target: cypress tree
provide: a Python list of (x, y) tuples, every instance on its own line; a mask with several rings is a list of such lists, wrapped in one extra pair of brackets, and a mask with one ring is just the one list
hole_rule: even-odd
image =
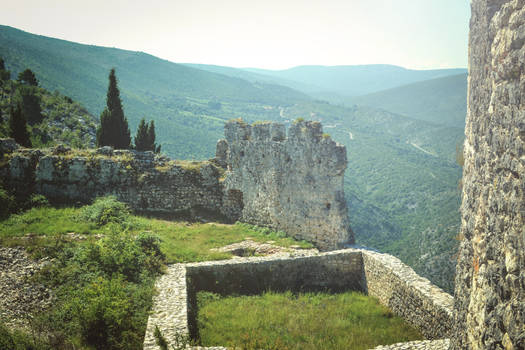
[(23, 115), (21, 107), (18, 102), (15, 107), (11, 106), (10, 110), (9, 125), (9, 136), (13, 138), (17, 143), (25, 147), (32, 147), (31, 143), (29, 133), (27, 129), (27, 123)]
[(38, 86), (38, 80), (37, 80), (35, 75), (34, 74), (29, 68), (18, 74), (18, 80), (23, 83), (25, 83), (31, 86)]
[(21, 110), (24, 117), (27, 122), (32, 125), (39, 123), (43, 120), (43, 116), (41, 112), (40, 99), (36, 92), (37, 87), (31, 86), (21, 86), (18, 91), (16, 99), (17, 98), (21, 106)]
[(135, 138), (135, 149), (138, 151), (146, 151), (150, 150), (149, 147), (149, 137), (148, 126), (146, 123), (144, 118), (142, 118), (137, 129), (136, 135)]
[(10, 72), (6, 70), (5, 66), (5, 62), (4, 62), (3, 58), (0, 57), (0, 81), (5, 80), (9, 80), (10, 78)]
[(106, 101), (107, 105), (101, 116), (101, 124), (97, 133), (97, 146), (111, 146), (117, 149), (131, 149), (131, 139), (130, 132), (127, 120), (124, 115), (116, 78), (114, 67), (110, 72), (109, 77), (109, 82)]
[(156, 153), (160, 153), (161, 147), (159, 144), (158, 147), (155, 143), (156, 136), (155, 135), (155, 127), (154, 122), (152, 119), (150, 122), (149, 128), (147, 129), (148, 135), (148, 144), (149, 150), (150, 150)]

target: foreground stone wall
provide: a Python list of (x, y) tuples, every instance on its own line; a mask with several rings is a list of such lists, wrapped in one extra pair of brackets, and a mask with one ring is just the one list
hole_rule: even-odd
[(204, 216), (222, 216), (222, 186), (219, 180), (223, 173), (222, 169), (208, 162), (176, 162), (165, 157), (156, 155), (151, 152), (114, 151), (110, 148), (103, 148), (96, 150), (72, 150), (62, 147), (45, 150), (15, 149), (7, 154), (9, 142), (4, 142), (0, 174), (4, 185), (22, 197), (32, 192), (45, 195), (49, 200), (59, 203), (88, 203), (97, 196), (114, 195), (120, 200), (126, 203), (135, 211), (173, 216), (197, 217)]
[(455, 330), (452, 342), (452, 349), (525, 349), (525, 119), (525, 2), (521, 0), (473, 0), (469, 45), (469, 85), (465, 148), (465, 161), (463, 177), (462, 222), (461, 234), (463, 238), (460, 247), (456, 276), (455, 303)]
[[(169, 267), (167, 273), (158, 280), (156, 286), (159, 292), (154, 301), (154, 306), (149, 319), (145, 338), (144, 349), (158, 349), (153, 334), (156, 325), (168, 341), (175, 338), (176, 333), (190, 334), (195, 337), (199, 334), (195, 324), (196, 312), (196, 292), (201, 291), (210, 291), (222, 294), (257, 294), (267, 290), (318, 291), (341, 292), (351, 290), (361, 291), (378, 298), (381, 303), (387, 306), (396, 314), (402, 317), (417, 328), (429, 339), (445, 338), (449, 336), (452, 319), (452, 297), (416, 274), (412, 269), (393, 256), (357, 249), (343, 250), (297, 257), (289, 256), (276, 256), (232, 259), (232, 260), (173, 265)], [(422, 349), (444, 349), (446, 342), (418, 342), (415, 348)], [(400, 346), (394, 349), (405, 349), (410, 348)]]
[(451, 333), (451, 326), (453, 303), (453, 297), (439, 288), (431, 284), (429, 280), (418, 275), (395, 257), (387, 254), (382, 254), (370, 251), (362, 251), (363, 258), (366, 290), (367, 294), (378, 298), (383, 305), (387, 306), (397, 315), (402, 317), (422, 332), (427, 339), (439, 339), (449, 337)]
[(325, 250), (340, 248), (347, 243), (353, 243), (354, 239), (349, 222), (346, 201), (344, 197), (343, 184), (344, 173), (347, 163), (345, 147), (335, 142), (327, 135), (322, 132), (321, 124), (317, 122), (297, 122), (291, 125), (287, 136), (284, 124), (272, 123), (265, 123), (249, 125), (241, 121), (231, 121), (225, 125), (225, 140), (220, 140), (217, 149), (217, 161), (227, 167), (225, 186), (225, 193), (242, 198), (243, 205), (240, 215), (242, 221), (269, 227), (284, 231), (298, 239), (303, 239), (316, 244), (318, 248)]

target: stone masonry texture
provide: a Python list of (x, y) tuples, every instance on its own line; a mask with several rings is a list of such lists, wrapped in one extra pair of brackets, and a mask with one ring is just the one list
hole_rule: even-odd
[(45, 150), (23, 149), (14, 149), (9, 140), (0, 140), (0, 174), (4, 186), (19, 197), (33, 193), (45, 195), (52, 203), (88, 203), (98, 196), (113, 195), (130, 206), (134, 211), (171, 216), (221, 216), (222, 196), (222, 188), (219, 180), (223, 170), (208, 161), (200, 162), (177, 162), (163, 156), (156, 155), (151, 152), (141, 152), (118, 150), (106, 147), (95, 150), (74, 150), (61, 146)]
[(286, 134), (285, 125), (277, 123), (262, 123), (249, 125), (241, 121), (229, 121), (225, 127), (225, 140), (220, 140), (217, 147), (217, 160), (227, 166), (225, 185), (226, 194), (235, 194), (242, 199), (241, 221), (270, 227), (287, 232), (289, 235), (312, 242), (321, 250), (330, 250), (340, 248), (349, 243), (353, 243), (354, 239), (349, 222), (346, 202), (343, 189), (343, 180), (347, 162), (345, 147), (333, 141), (327, 134), (323, 134), (321, 124), (317, 122), (298, 121), (293, 123)]
[(456, 274), (455, 303), (455, 325), (451, 345), (451, 349), (525, 349), (525, 112), (525, 0), (471, 0), (472, 13), (469, 42), (469, 84), (463, 181), (461, 242)]
[[(347, 249), (315, 254), (304, 256), (275, 256), (233, 259), (224, 261), (213, 261), (198, 263), (171, 265), (155, 285), (160, 292), (155, 298), (145, 337), (144, 349), (151, 350), (160, 348), (154, 342), (153, 332), (156, 325), (168, 341), (175, 338), (176, 332), (198, 336), (195, 321), (197, 312), (196, 301), (196, 293), (200, 291), (209, 291), (225, 295), (232, 294), (258, 294), (266, 290), (319, 291), (339, 292), (351, 290), (361, 291), (375, 297), (395, 313), (417, 328), (429, 339), (443, 339), (448, 337), (451, 330), (453, 301), (451, 296), (433, 285), (427, 280), (419, 276), (409, 267), (393, 256), (360, 249)], [(383, 349), (428, 349), (445, 350), (448, 345), (447, 339), (433, 342), (428, 341), (397, 344)]]

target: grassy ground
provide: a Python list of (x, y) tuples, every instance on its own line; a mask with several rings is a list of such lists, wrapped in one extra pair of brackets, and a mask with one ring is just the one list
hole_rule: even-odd
[(224, 259), (230, 258), (232, 254), (213, 251), (211, 249), (242, 241), (249, 237), (257, 242), (275, 241), (274, 244), (282, 246), (298, 245), (304, 248), (311, 248), (311, 244), (304, 241), (299, 242), (287, 237), (284, 233), (240, 223), (233, 225), (227, 225), (215, 223), (194, 223), (182, 221), (169, 221), (130, 215), (118, 223), (109, 221), (101, 225), (87, 220), (82, 219), (83, 208), (59, 208), (43, 207), (31, 209), (20, 214), (14, 215), (5, 220), (0, 222), (0, 246), (21, 245), (28, 245), (34, 248), (40, 244), (62, 238), (69, 233), (83, 234), (87, 236), (104, 235), (117, 231), (127, 232), (133, 236), (144, 232), (153, 234), (161, 239), (160, 248), (166, 256), (168, 263), (189, 262)]
[(91, 205), (78, 208), (55, 208), (47, 206), (35, 207), (0, 221), (0, 246), (24, 246), (37, 258), (44, 256), (50, 257), (52, 263), (31, 278), (52, 290), (55, 297), (52, 309), (34, 316), (29, 332), (7, 329), (0, 319), (0, 349), (34, 350), (65, 349), (142, 349), (143, 338), (154, 291), (154, 282), (166, 263), (199, 261), (228, 258), (231, 254), (215, 252), (211, 249), (244, 240), (248, 237), (261, 242), (272, 240), (278, 245), (287, 246), (295, 244), (311, 248), (309, 243), (295, 241), (278, 232), (243, 224), (229, 225), (166, 221), (132, 215), (126, 205), (109, 196), (96, 201)]
[(294, 349), (308, 350), (335, 349), (367, 349), (380, 345), (412, 340), (423, 339), (419, 332), (406, 324), (401, 318), (395, 316), (375, 299), (356, 292), (336, 294), (310, 293), (295, 295), (289, 292), (280, 294), (268, 292), (261, 296), (220, 297), (212, 293), (202, 292), (198, 295), (199, 310), (198, 323), (202, 346), (223, 345), (236, 348), (247, 349), (289, 350)]

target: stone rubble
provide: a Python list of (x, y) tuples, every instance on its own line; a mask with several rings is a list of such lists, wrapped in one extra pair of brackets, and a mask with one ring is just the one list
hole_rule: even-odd
[(34, 260), (30, 258), (24, 248), (20, 247), (8, 248), (10, 247), (0, 247), (0, 318), (4, 320), (8, 326), (15, 327), (26, 327), (32, 315), (46, 309), (52, 305), (54, 299), (51, 291), (40, 284), (31, 281), (31, 277), (51, 262), (47, 257), (40, 260)]

